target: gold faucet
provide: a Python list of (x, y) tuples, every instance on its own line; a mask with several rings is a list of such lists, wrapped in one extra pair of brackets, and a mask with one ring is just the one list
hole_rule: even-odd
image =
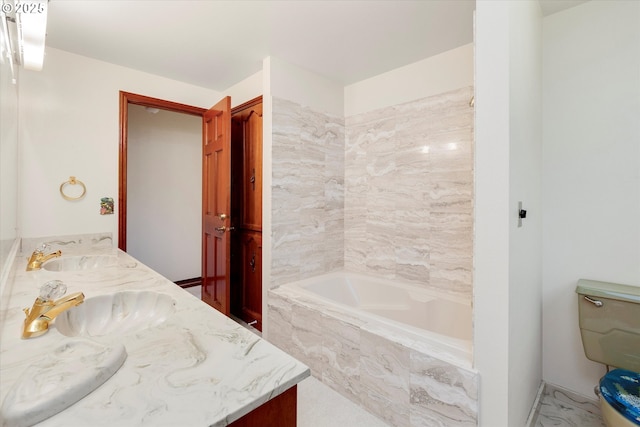
[(84, 294), (79, 292), (54, 300), (49, 296), (53, 295), (66, 292), (66, 286), (59, 281), (51, 281), (42, 286), (41, 295), (37, 297), (31, 309), (27, 308), (24, 309), (26, 316), (24, 323), (22, 338), (25, 339), (42, 335), (48, 331), (49, 323), (55, 319), (58, 315), (71, 308), (80, 304), (84, 301)]
[(35, 249), (29, 259), (26, 269), (26, 271), (38, 270), (41, 269), (43, 263), (54, 257), (60, 257), (63, 253), (59, 250), (46, 255), (45, 255), (44, 251), (49, 247), (44, 243), (40, 248)]

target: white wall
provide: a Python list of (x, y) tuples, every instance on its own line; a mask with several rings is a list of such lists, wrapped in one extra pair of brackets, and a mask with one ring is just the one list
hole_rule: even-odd
[(8, 58), (5, 42), (4, 32), (0, 32), (0, 167), (0, 312), (4, 307), (2, 297), (6, 289), (11, 268), (19, 242), (18, 213), (17, 199), (18, 191), (19, 151), (18, 130), (18, 88), (16, 83), (18, 75), (17, 68), (13, 68)]
[(202, 194), (202, 117), (162, 110), (152, 115), (142, 106), (130, 105), (128, 110), (127, 197), (127, 252), (172, 281), (196, 278), (201, 276)]
[(473, 86), (474, 79), (473, 44), (468, 44), (359, 82), (344, 87), (344, 116), (347, 117), (386, 107), (400, 104), (468, 86)]
[[(32, 237), (102, 232), (112, 232), (117, 242), (118, 152), (119, 139), (118, 135), (119, 95), (120, 90), (206, 108), (210, 107), (222, 97), (221, 93), (194, 86), (47, 47), (47, 51), (43, 70), (38, 72), (23, 71), (20, 83), (19, 129), (23, 152), (22, 169), (19, 179), (24, 190), (19, 195), (23, 237)], [(72, 202), (61, 199), (58, 186), (72, 175), (86, 183), (87, 193), (83, 200)], [(113, 197), (116, 202), (116, 215), (99, 215), (101, 197)]]
[[(511, 2), (509, 10), (509, 108), (510, 112), (509, 135), (509, 315), (509, 426), (519, 426), (525, 424), (542, 379), (542, 217), (541, 192), (542, 116), (542, 18), (539, 3), (535, 0)], [(522, 201), (528, 217), (522, 220), (522, 227), (518, 228), (518, 201)]]
[(482, 0), (476, 2), (475, 59), (475, 179), (474, 301), (474, 366), (480, 373), (479, 408), (479, 425), (488, 427), (508, 425), (509, 384), (508, 380), (509, 296), (509, 83), (509, 11), (504, 2)]
[(268, 58), (269, 74), (270, 96), (290, 100), (318, 111), (340, 116), (344, 115), (344, 90), (343, 86), (313, 72), (272, 56)]
[(545, 18), (543, 30), (544, 50), (543, 72), (544, 104), (543, 186), (544, 202), (544, 254), (543, 263), (544, 333), (543, 337), (544, 353), (543, 374), (545, 381), (565, 387), (593, 398), (593, 387), (605, 371), (602, 365), (587, 360), (584, 355), (578, 328), (577, 297), (574, 291), (579, 277), (640, 286), (640, 126), (640, 1), (591, 1)]
[(224, 91), (224, 96), (231, 96), (231, 104), (233, 108), (253, 99), (263, 94), (263, 72), (259, 71), (229, 88)]
[[(262, 76), (263, 98), (263, 180), (262, 197), (263, 202), (262, 209), (262, 240), (263, 248), (271, 248), (272, 244), (271, 229), (272, 231), (272, 205), (271, 201), (272, 195), (272, 175), (273, 171), (271, 154), (273, 143), (272, 133), (273, 129), (272, 119), (273, 111), (271, 80), (271, 67), (272, 58), (268, 57), (263, 60)], [(269, 340), (268, 329), (269, 320), (268, 315), (268, 287), (262, 285), (262, 329), (264, 338)], [(262, 283), (270, 283), (271, 279), (271, 265), (272, 259), (270, 250), (262, 250)]]
[[(476, 183), (475, 202), (474, 349), (475, 367), (480, 371), (480, 426), (524, 425), (541, 379), (541, 293), (540, 289), (541, 253), (540, 161), (541, 137), (541, 51), (540, 39), (541, 17), (538, 3), (534, 1), (517, 2), (481, 0), (476, 3)], [(522, 228), (517, 228), (517, 203), (520, 199), (529, 213)]]
[[(5, 42), (4, 34), (0, 34), (0, 92), (2, 96), (0, 100), (0, 229), (0, 254), (4, 254), (4, 250), (17, 236), (18, 219), (17, 214), (17, 202), (18, 150), (18, 88), (17, 83), (17, 68), (15, 72), (15, 80), (11, 65), (3, 48)], [(4, 257), (3, 255), (0, 260), (0, 265)]]

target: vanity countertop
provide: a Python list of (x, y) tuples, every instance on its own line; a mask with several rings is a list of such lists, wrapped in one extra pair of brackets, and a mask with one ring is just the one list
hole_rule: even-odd
[[(114, 336), (95, 337), (90, 339), (108, 346), (123, 344), (128, 355), (121, 368), (107, 381), (87, 396), (61, 412), (41, 422), (39, 426), (225, 426), (294, 386), (310, 374), (307, 367), (260, 337), (228, 318), (122, 251), (109, 248), (92, 252), (117, 256), (117, 265), (98, 269), (58, 272), (43, 270), (25, 272), (27, 254), (18, 254), (14, 263), (14, 277), (5, 292), (0, 311), (0, 402), (4, 400), (12, 386), (50, 351), (70, 340), (85, 340), (90, 338), (72, 338), (62, 335), (53, 324), (45, 335), (29, 339), (20, 339), (25, 316), (23, 308), (32, 306), (42, 284), (50, 280), (60, 279), (67, 285), (67, 294), (83, 292), (86, 298), (123, 291), (154, 291), (170, 295), (176, 302), (176, 311), (163, 323), (145, 330)], [(90, 369), (90, 363), (83, 368), (80, 362), (77, 369)], [(73, 255), (63, 249), (63, 257)]]

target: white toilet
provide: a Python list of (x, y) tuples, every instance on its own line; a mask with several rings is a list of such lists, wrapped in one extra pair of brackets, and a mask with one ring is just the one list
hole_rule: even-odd
[(615, 368), (602, 377), (598, 386), (603, 418), (607, 427), (627, 427), (640, 426), (640, 287), (580, 279), (576, 291), (579, 296), (579, 324), (586, 358)]

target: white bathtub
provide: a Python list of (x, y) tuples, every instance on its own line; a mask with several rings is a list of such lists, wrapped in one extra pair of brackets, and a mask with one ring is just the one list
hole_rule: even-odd
[(471, 367), (472, 313), (470, 302), (465, 302), (462, 298), (440, 293), (415, 285), (403, 283), (393, 280), (378, 278), (355, 273), (339, 271), (326, 274), (283, 285), (283, 288), (290, 288), (303, 297), (306, 293), (307, 298), (317, 297), (326, 302), (341, 306), (349, 313), (358, 313), (370, 324), (378, 322), (386, 328), (394, 329), (411, 339), (420, 338), (420, 341), (433, 345), (433, 350), (448, 360), (464, 367)]
[(386, 279), (380, 279), (352, 273), (338, 272), (301, 281), (290, 285), (301, 287), (321, 297), (346, 306), (396, 322), (464, 341), (470, 341), (472, 337), (471, 307), (461, 299), (436, 293), (414, 285), (409, 285)]
[(419, 420), (415, 425), (477, 425), (477, 372), (473, 371), (471, 361), (472, 313), (470, 301), (431, 291), (419, 286), (345, 272), (335, 272), (283, 285), (269, 291), (267, 339), (309, 366), (313, 375), (337, 391), (393, 425), (407, 425), (408, 418)]

